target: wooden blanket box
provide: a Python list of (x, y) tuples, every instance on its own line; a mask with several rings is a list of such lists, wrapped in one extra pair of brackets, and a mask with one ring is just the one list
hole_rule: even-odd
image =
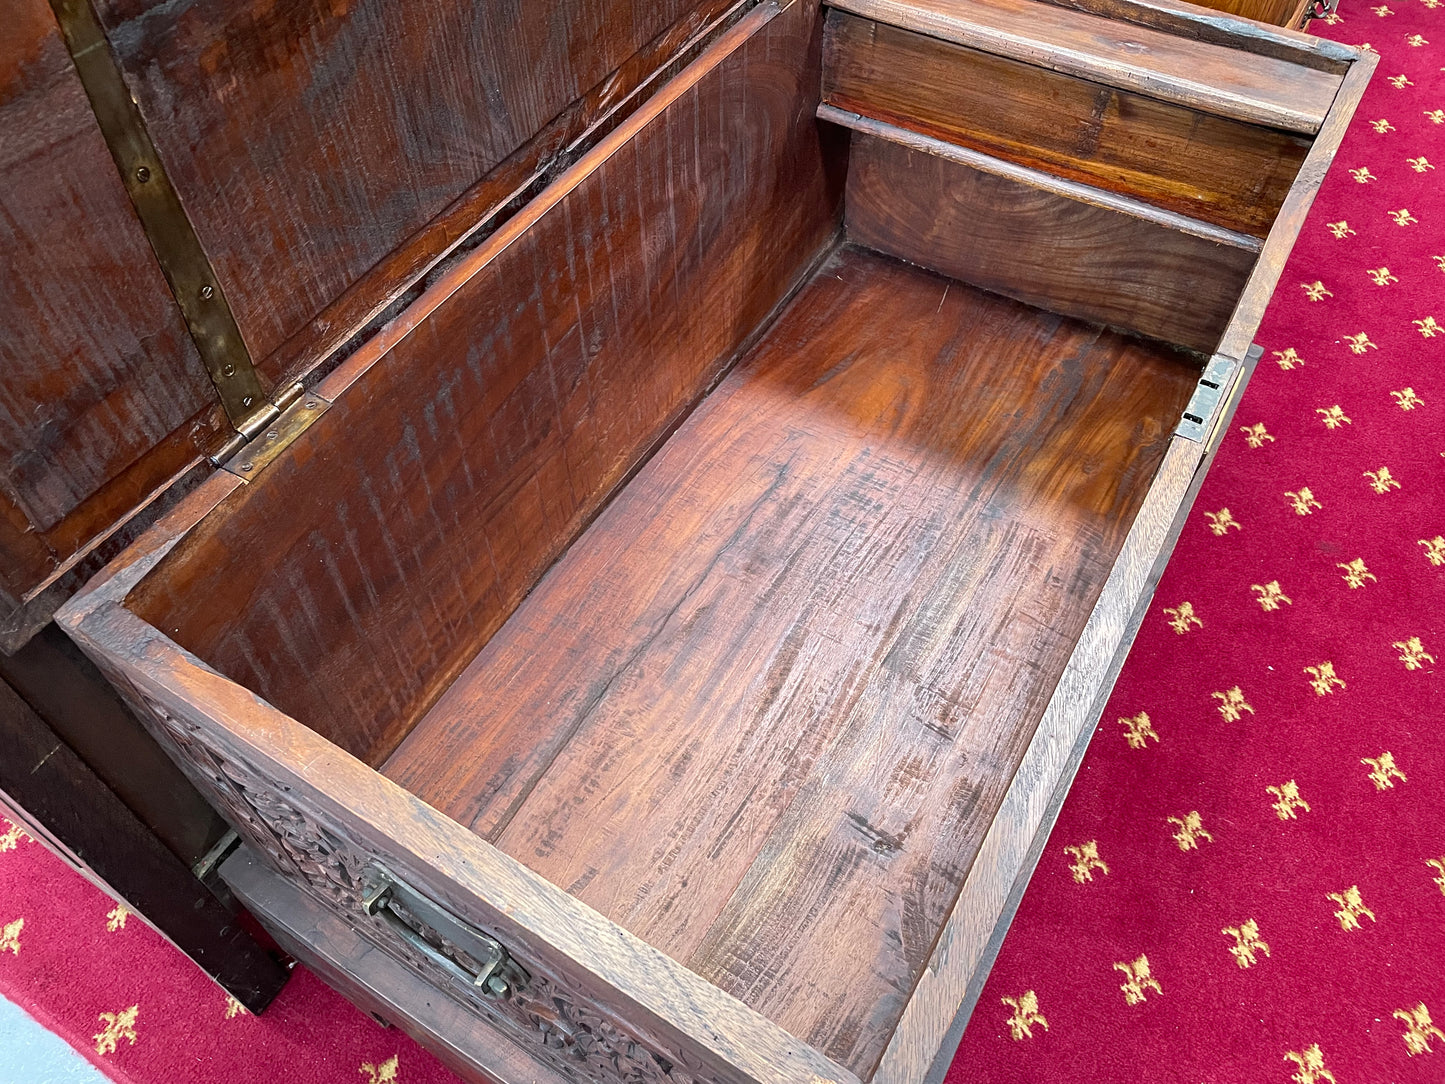
[(1373, 54), (1165, 0), (741, 0), (665, 39), (623, 96), (601, 103), (575, 153), (493, 203), (496, 222), (421, 280), (361, 336), (295, 381), (56, 616), (245, 843), (221, 873), (280, 942), (365, 1008), (400, 1025), (473, 1080), (666, 1084), (902, 1084), (941, 1078), (1201, 480), (1258, 356), (1251, 337), (1376, 60)]

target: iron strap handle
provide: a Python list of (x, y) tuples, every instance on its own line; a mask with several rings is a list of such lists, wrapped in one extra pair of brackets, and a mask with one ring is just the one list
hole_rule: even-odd
[(505, 998), (524, 988), (530, 977), (499, 942), (459, 920), (384, 869), (375, 866), (367, 879), (361, 902), (362, 912), (379, 920), (411, 948), (454, 978), (490, 997)]

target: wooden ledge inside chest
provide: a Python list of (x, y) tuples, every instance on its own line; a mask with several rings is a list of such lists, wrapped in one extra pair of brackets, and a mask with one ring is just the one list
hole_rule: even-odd
[[(1269, 233), (1277, 214), (1297, 217), (1313, 145), (1339, 139), (1329, 105), (1341, 76), (1299, 63), (1309, 93), (1261, 120), (1269, 81), (1256, 73), (1247, 108), (1194, 102), (1165, 81), (1118, 90), (1104, 50), (1062, 75), (981, 16), (967, 35), (949, 2), (947, 35), (903, 4), (874, 4), (895, 27), (800, 2), (756, 7), (688, 69), (301, 402), (315, 417), (260, 469), (218, 475), (69, 610), (66, 623), (179, 744), (211, 739), (272, 767), (280, 802), (329, 810), (356, 859), (400, 872), (481, 927), (510, 930), (534, 971), (556, 950), (581, 974), (611, 974), (597, 1002), (638, 1033), (672, 1035), (701, 1060), (689, 1079), (764, 1081), (769, 1042), (803, 1060), (776, 1080), (912, 1080), (933, 1056), (965, 993), (930, 1011), (938, 961), (968, 936), (966, 982), (980, 977), (1009, 886), (1031, 868), (1025, 851), (1131, 636), (1197, 474), (1243, 381), (1198, 407), (1203, 353), (1247, 337), (1289, 242)], [(928, 98), (966, 85), (985, 53), (1068, 104), (1094, 78), (1098, 142), (1064, 151), (1043, 132), (1011, 148)], [(1145, 152), (1185, 112), (1206, 147), (1230, 141), (1218, 124), (1244, 125), (1243, 156), (1212, 177), (1209, 152), (1172, 166)], [(873, 56), (880, 46), (927, 51), (962, 74), (956, 86), (883, 87), (874, 76), (914, 71)], [(664, 986), (628, 986), (575, 930), (586, 927), (662, 969)], [(719, 1023), (733, 1009), (774, 1029), (752, 1049)], [(295, 843), (268, 849), (251, 804), (238, 814), (254, 845), (285, 867)], [(1055, 24), (1095, 29), (1096, 16), (1037, 4)], [(1205, 444), (1173, 432), (1187, 410), (1201, 410)], [(205, 754), (191, 765), (203, 786), (231, 786)], [(535, 926), (522, 925), (517, 893), (547, 901)], [(374, 931), (343, 891), (342, 916), (368, 939)], [(146, 629), (143, 648), (114, 642), (115, 628)], [(506, 885), (467, 881), (477, 869), (508, 869)], [(1247, 365), (1242, 349), (1214, 361), (1236, 377)], [(656, 989), (690, 991), (676, 1013)]]

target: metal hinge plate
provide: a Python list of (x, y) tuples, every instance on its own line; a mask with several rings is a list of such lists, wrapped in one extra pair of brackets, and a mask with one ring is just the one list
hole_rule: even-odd
[(331, 402), (314, 393), (302, 393), (298, 384), (294, 401), (252, 439), (233, 452), (227, 447), (225, 458), (218, 464), (226, 471), (247, 482), (252, 481), (330, 407)]
[(1212, 422), (1226, 394), (1231, 388), (1240, 368), (1240, 364), (1237, 360), (1217, 354), (1209, 360), (1175, 431), (1179, 435), (1196, 442), (1204, 443), (1212, 428)]

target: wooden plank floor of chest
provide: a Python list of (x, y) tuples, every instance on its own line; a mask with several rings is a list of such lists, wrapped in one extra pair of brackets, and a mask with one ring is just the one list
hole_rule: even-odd
[(756, 6), (610, 135), (172, 511), (61, 612), (62, 620), (249, 844), (227, 868), (236, 890), (299, 956), (480, 1079), (905, 1082), (939, 1076), (966, 1019), (1191, 500), (1253, 364), (1252, 333), (1374, 61), (1349, 49), (1165, 5), (1113, 2), (1110, 15), (1023, 0), (848, 0), (829, 10), (801, 1)]

